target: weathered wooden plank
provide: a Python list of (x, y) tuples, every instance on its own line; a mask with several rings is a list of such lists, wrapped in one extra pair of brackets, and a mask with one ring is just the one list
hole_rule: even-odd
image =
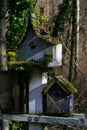
[(84, 126), (87, 126), (87, 119), (85, 119), (84, 124)]
[(15, 115), (7, 114), (3, 114), (1, 117), (2, 119), (7, 120), (11, 120), (22, 121), (32, 123), (40, 123), (44, 124), (42, 123), (49, 124), (62, 125), (66, 125), (69, 126), (67, 125), (76, 126), (87, 126), (87, 119), (72, 117), (59, 117), (49, 116), (37, 115), (23, 114)]
[(72, 113), (72, 115), (70, 116), (78, 118), (86, 119), (87, 115), (83, 113)]
[(3, 120), (2, 123), (2, 130), (9, 130), (9, 120)]

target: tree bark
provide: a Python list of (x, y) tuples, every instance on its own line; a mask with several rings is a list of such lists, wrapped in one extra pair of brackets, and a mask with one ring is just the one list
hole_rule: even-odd
[(79, 6), (79, 0), (72, 0), (73, 6), (74, 8), (73, 9), (72, 24), (72, 31), (71, 46), (71, 53), (70, 60), (69, 75), (69, 80), (70, 82), (74, 79), (77, 74), (78, 69), (75, 67), (74, 61), (74, 59), (76, 63), (78, 66), (79, 59), (78, 61), (79, 57), (79, 9), (80, 11)]
[(76, 0), (74, 0), (72, 1), (73, 5), (73, 9), (72, 20), (72, 30), (71, 43), (71, 51), (70, 60), (69, 73), (69, 79), (70, 83), (74, 78), (75, 66), (74, 64), (75, 54), (76, 40)]
[(76, 62), (78, 66), (79, 62), (79, 17), (80, 5), (78, 4), (80, 4), (79, 0), (76, 0), (76, 48), (75, 46), (76, 50), (75, 48), (76, 52), (75, 50), (76, 55), (76, 59), (75, 57), (76, 61), (75, 59)]
[(2, 0), (1, 2), (0, 0), (0, 70), (3, 71), (7, 70), (7, 62), (6, 49), (5, 41), (6, 29), (6, 18), (5, 20), (6, 14), (6, 9), (7, 1), (6, 0)]

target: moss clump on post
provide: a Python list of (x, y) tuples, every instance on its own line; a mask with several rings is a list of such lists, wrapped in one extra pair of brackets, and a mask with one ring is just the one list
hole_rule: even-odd
[(10, 52), (12, 51), (8, 52), (7, 57), (8, 57), (8, 61), (16, 61), (16, 56), (17, 56), (16, 52)]

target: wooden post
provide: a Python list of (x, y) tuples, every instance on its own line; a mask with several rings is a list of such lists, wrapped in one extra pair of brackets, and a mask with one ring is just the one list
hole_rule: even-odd
[[(42, 70), (38, 69), (40, 68), (36, 68), (33, 70), (32, 79), (30, 80), (29, 89), (29, 114), (37, 114), (42, 115), (43, 113), (43, 106), (42, 102), (43, 104), (42, 97), (42, 91), (45, 86), (46, 86), (47, 82), (47, 73), (42, 73)], [(38, 124), (30, 122), (29, 125), (29, 130), (43, 130), (43, 126), (44, 128), (43, 124), (37, 123)], [(37, 116), (36, 118), (35, 116), (34, 121), (38, 122), (39, 118)], [(32, 118), (28, 119), (31, 120), (31, 119)]]
[(2, 124), (2, 130), (9, 130), (9, 120), (7, 120), (3, 119)]

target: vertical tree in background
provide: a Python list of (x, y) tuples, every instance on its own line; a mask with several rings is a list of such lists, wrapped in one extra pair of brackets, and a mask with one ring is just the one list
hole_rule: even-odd
[(72, 18), (72, 28), (71, 43), (71, 51), (70, 60), (69, 75), (69, 81), (72, 81), (74, 78), (77, 72), (77, 70), (75, 66), (75, 62), (78, 67), (78, 60), (79, 56), (78, 58), (79, 54), (79, 0), (72, 0), (73, 7)]
[(69, 81), (73, 81), (72, 80), (74, 77), (74, 72), (75, 66), (74, 62), (75, 54), (75, 48), (76, 44), (75, 46), (76, 36), (75, 38), (76, 32), (76, 21), (75, 23), (76, 19), (76, 0), (73, 0), (72, 3), (73, 3), (73, 7), (72, 18), (72, 29), (71, 42), (71, 48), (70, 53), (71, 51), (70, 60), (69, 73)]
[(80, 17), (79, 19), (80, 15), (79, 17), (80, 13), (80, 1), (78, 0), (76, 0), (76, 63), (79, 64), (78, 61), (79, 63), (79, 33), (80, 29), (79, 31), (80, 26), (79, 28), (80, 24), (79, 26), (79, 21)]
[(7, 64), (6, 51), (5, 39), (6, 31), (6, 7), (7, 3), (6, 0), (0, 0), (0, 70), (4, 70), (3, 71), (7, 70)]
[(78, 63), (79, 47), (79, 0), (63, 0), (61, 4), (57, 7), (59, 7), (58, 15), (55, 17), (54, 18), (54, 25), (53, 32), (53, 36), (58, 36), (58, 37), (62, 42), (63, 40), (63, 43), (66, 48), (68, 47), (68, 49), (70, 56), (69, 74), (69, 81), (72, 81), (75, 77), (77, 70)]

